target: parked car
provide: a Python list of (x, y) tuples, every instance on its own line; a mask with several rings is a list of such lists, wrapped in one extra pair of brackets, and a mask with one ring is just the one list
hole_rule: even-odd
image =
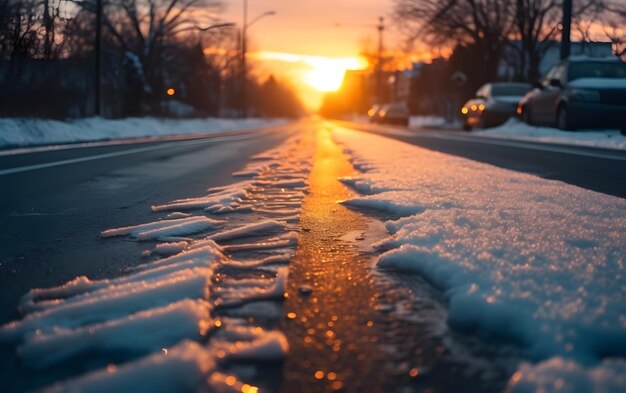
[(368, 113), (370, 117), (370, 122), (374, 123), (389, 124), (407, 126), (409, 125), (410, 114), (405, 104), (401, 103), (393, 103), (389, 104), (385, 104), (381, 106), (373, 106)]
[(475, 97), (467, 102), (461, 109), (464, 130), (468, 131), (475, 127), (480, 128), (486, 128), (496, 126), (501, 124), (516, 114), (516, 110), (519, 102), (524, 95), (532, 89), (531, 84), (521, 83), (489, 83), (482, 86), (476, 93)]
[(376, 104), (372, 106), (372, 108), (368, 110), (368, 114), (370, 123), (375, 123), (379, 122), (380, 118), (381, 105)]
[(584, 57), (567, 59), (553, 67), (520, 102), (517, 111), (525, 122), (532, 125), (540, 125), (555, 126), (564, 130), (574, 130), (580, 128), (619, 128), (626, 136), (626, 64), (616, 58), (603, 59)]

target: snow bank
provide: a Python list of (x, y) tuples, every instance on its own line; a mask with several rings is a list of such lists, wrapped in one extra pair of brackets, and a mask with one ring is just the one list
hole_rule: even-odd
[(508, 393), (529, 393), (555, 391), (565, 393), (606, 393), (623, 391), (626, 384), (626, 365), (625, 361), (607, 359), (601, 362), (599, 366), (586, 368), (581, 366), (575, 362), (558, 357), (542, 362), (535, 366), (527, 363), (522, 365), (518, 371), (513, 374), (506, 389)]
[(349, 206), (380, 210), (402, 218), (386, 223), (390, 236), (376, 245), (383, 252), (378, 261), (378, 267), (420, 274), (446, 294), (449, 304), (449, 324), (456, 328), (509, 339), (524, 347), (528, 358), (532, 361), (562, 357), (586, 370), (590, 367), (603, 367), (601, 360), (612, 356), (622, 358), (626, 355), (626, 278), (623, 271), (626, 258), (626, 201), (564, 184), (430, 151), (379, 136), (338, 129), (334, 135), (354, 161), (368, 163), (368, 172), (351, 179), (348, 183), (371, 194), (343, 202)]
[(531, 126), (519, 121), (515, 119), (510, 119), (503, 125), (493, 128), (473, 132), (472, 135), (514, 140), (582, 146), (622, 150), (626, 150), (626, 136), (620, 134), (619, 130), (595, 130), (563, 131), (554, 128)]
[(438, 116), (411, 116), (409, 122), (409, 127), (412, 128), (440, 127), (446, 124), (445, 118)]
[(279, 125), (286, 122), (282, 120), (252, 119), (221, 119), (215, 118), (176, 120), (145, 117), (146, 118), (131, 118), (116, 120), (111, 120), (100, 118), (89, 118), (77, 120), (64, 121), (20, 118), (6, 118), (0, 119), (0, 148), (37, 145), (122, 139), (127, 138), (210, 133)]

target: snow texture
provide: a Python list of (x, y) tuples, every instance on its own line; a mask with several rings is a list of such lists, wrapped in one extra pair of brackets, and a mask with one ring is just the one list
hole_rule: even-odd
[[(368, 194), (342, 202), (347, 206), (381, 211), (401, 218), (385, 223), (390, 235), (375, 246), (384, 253), (378, 259), (378, 267), (419, 274), (446, 294), (449, 307), (449, 325), (455, 328), (508, 339), (523, 347), (528, 360), (536, 361), (563, 358), (563, 369), (572, 362), (587, 372), (596, 367), (595, 375), (615, 375), (609, 370), (604, 370), (604, 358), (617, 357), (613, 364), (623, 367), (626, 354), (626, 278), (623, 271), (626, 258), (626, 201), (561, 183), (434, 152), (378, 136), (338, 129), (333, 137), (346, 148), (351, 161), (367, 169), (364, 174), (342, 181)], [(535, 370), (523, 369), (522, 377), (554, 372), (555, 366), (545, 367), (540, 363)], [(598, 378), (590, 377), (588, 382), (595, 386)], [(623, 379), (615, 382), (626, 389)]]
[(497, 127), (473, 132), (472, 135), (504, 139), (557, 144), (580, 146), (620, 150), (626, 150), (626, 136), (621, 135), (619, 130), (578, 130), (577, 132), (565, 131), (553, 128), (528, 125), (515, 119), (510, 119), (505, 123)]
[(140, 241), (155, 240), (168, 237), (189, 235), (215, 228), (222, 222), (201, 216), (193, 216), (185, 218), (164, 220), (133, 226), (106, 230), (101, 233), (101, 237), (109, 237), (127, 235)]
[(89, 118), (77, 120), (64, 121), (22, 118), (6, 118), (0, 119), (0, 148), (18, 147), (40, 145), (124, 139), (128, 138), (199, 134), (247, 129), (284, 124), (284, 120), (249, 119), (243, 120), (210, 118), (202, 119), (172, 120), (145, 117), (147, 118), (131, 118), (116, 120), (112, 120), (100, 118)]
[[(280, 318), (288, 277), (288, 264), (297, 241), (296, 229), (285, 213), (298, 216), (306, 190), (308, 172), (312, 164), (312, 143), (307, 149), (302, 147), (298, 136), (278, 147), (254, 157), (242, 171), (251, 175), (249, 180), (210, 189), (205, 197), (184, 199), (153, 207), (154, 212), (173, 211), (155, 222), (102, 231), (101, 237), (127, 236), (138, 241), (158, 241), (141, 255), (157, 258), (129, 269), (118, 277), (96, 280), (81, 276), (56, 287), (31, 289), (17, 305), (24, 318), (0, 326), (0, 340), (18, 345), (17, 354), (25, 366), (35, 369), (58, 366), (73, 359), (115, 359), (116, 364), (50, 386), (47, 391), (73, 391), (96, 392), (127, 391), (137, 392), (256, 391), (256, 389), (216, 370), (216, 364), (240, 361), (251, 363), (280, 361), (289, 349), (283, 333), (254, 326), (254, 319)], [(247, 259), (233, 259), (231, 253), (243, 252)], [(204, 210), (201, 215), (193, 215), (180, 210)], [(222, 268), (230, 269), (228, 275), (216, 277)], [(222, 221), (209, 218), (210, 214), (220, 214)], [(230, 243), (221, 247), (216, 241)], [(238, 217), (229, 220), (234, 212)]]

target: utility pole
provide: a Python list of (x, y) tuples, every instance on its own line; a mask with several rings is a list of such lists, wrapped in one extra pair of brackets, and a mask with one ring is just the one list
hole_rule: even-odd
[(241, 88), (242, 96), (241, 95), (242, 103), (242, 115), (244, 119), (247, 118), (247, 52), (247, 40), (248, 18), (248, 0), (243, 0), (243, 14), (242, 49), (242, 84)]
[(95, 40), (94, 49), (95, 53), (94, 76), (94, 93), (95, 97), (94, 104), (94, 116), (101, 116), (101, 44), (101, 36), (102, 14), (102, 0), (96, 0), (96, 13)]
[(561, 50), (561, 56), (560, 56), (562, 60), (568, 58), (570, 54), (571, 40), (571, 33), (572, 11), (572, 0), (563, 0), (563, 12), (562, 27)]
[(252, 21), (248, 22), (248, 0), (243, 0), (243, 23), (241, 43), (242, 56), (241, 60), (242, 70), (242, 84), (241, 88), (242, 96), (242, 100), (243, 118), (246, 118), (248, 113), (247, 87), (247, 31), (251, 26), (266, 16), (271, 16), (277, 13), (274, 11), (267, 11), (255, 17)]
[(382, 104), (383, 96), (383, 83), (382, 79), (383, 65), (383, 61), (384, 39), (383, 35), (385, 28), (384, 21), (384, 17), (379, 17), (379, 23), (377, 27), (378, 32), (379, 36), (378, 51), (377, 59), (376, 76), (376, 88), (377, 102)]

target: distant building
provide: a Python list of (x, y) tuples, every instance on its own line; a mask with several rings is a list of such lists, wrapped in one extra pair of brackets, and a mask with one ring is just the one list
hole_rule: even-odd
[[(585, 55), (591, 57), (608, 57), (613, 56), (612, 46), (612, 42), (571, 42), (571, 56), (578, 56)], [(508, 48), (505, 52), (499, 66), (498, 77), (502, 80), (513, 80), (519, 75), (524, 75), (519, 57), (518, 51), (513, 48)], [(539, 73), (542, 75), (560, 61), (560, 41), (550, 41), (549, 47), (539, 63)], [(520, 47), (522, 42), (517, 41), (510, 43), (514, 47)]]

